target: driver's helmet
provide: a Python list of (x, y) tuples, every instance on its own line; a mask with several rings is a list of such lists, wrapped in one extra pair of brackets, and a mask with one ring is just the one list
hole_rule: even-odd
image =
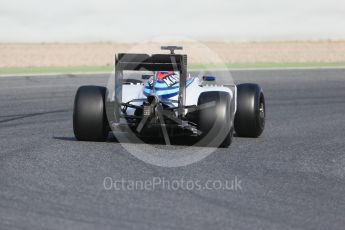
[(145, 85), (144, 92), (145, 95), (148, 96), (153, 94), (158, 96), (162, 98), (170, 98), (175, 96), (178, 95), (179, 91), (179, 86), (180, 74), (179, 72), (169, 71), (159, 71), (155, 72), (156, 81), (154, 84), (154, 78), (152, 77), (149, 79)]

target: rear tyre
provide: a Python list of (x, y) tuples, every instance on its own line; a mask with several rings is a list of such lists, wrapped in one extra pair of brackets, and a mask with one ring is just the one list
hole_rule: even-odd
[(199, 144), (203, 146), (222, 147), (227, 147), (231, 144), (233, 133), (231, 118), (230, 99), (229, 93), (225, 92), (213, 91), (201, 93), (198, 100), (198, 107), (200, 107), (198, 114), (198, 123), (199, 129), (202, 133)]
[(237, 107), (234, 124), (235, 131), (238, 136), (243, 137), (257, 137), (261, 135), (264, 129), (266, 112), (265, 109), (265, 100), (263, 92), (259, 85), (250, 83), (237, 85)]
[(82, 141), (105, 141), (108, 135), (109, 129), (106, 113), (105, 101), (105, 97), (107, 89), (105, 87), (95, 86), (83, 86), (78, 89), (76, 94), (74, 103), (73, 124), (73, 128), (76, 139)]

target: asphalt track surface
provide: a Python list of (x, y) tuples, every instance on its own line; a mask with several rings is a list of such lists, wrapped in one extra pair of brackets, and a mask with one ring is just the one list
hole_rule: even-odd
[[(262, 85), (266, 95), (267, 109), (267, 124), (262, 137), (255, 139), (235, 137), (232, 146), (227, 149), (220, 149), (203, 160), (185, 167), (167, 168), (147, 164), (131, 155), (118, 143), (111, 139), (105, 143), (79, 142), (74, 139), (72, 128), (72, 109), (74, 96), (78, 86), (86, 84), (105, 84), (109, 76), (77, 76), (73, 75), (29, 77), (0, 77), (0, 229), (195, 229), (344, 229), (345, 221), (345, 69), (328, 69), (324, 70), (308, 70), (234, 71), (233, 75), (237, 82), (256, 82)], [(105, 177), (142, 181), (160, 178), (170, 181), (182, 179), (205, 182), (209, 180), (223, 181), (237, 179), (241, 181), (241, 189), (188, 189), (168, 190), (161, 187), (150, 190), (106, 190), (103, 185)]]

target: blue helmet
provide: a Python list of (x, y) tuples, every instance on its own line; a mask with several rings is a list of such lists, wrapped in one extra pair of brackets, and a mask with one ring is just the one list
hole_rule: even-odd
[[(169, 71), (158, 71), (155, 73), (156, 81), (154, 84), (154, 78), (152, 77), (148, 80), (146, 84), (145, 83), (144, 93), (146, 96), (153, 95), (153, 94), (159, 97), (166, 99), (173, 97), (179, 94), (179, 88), (180, 74), (179, 72)], [(193, 82), (194, 78), (188, 77), (186, 84), (186, 86), (190, 85)]]

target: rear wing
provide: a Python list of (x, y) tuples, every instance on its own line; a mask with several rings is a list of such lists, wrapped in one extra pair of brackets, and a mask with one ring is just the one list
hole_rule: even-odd
[(187, 55), (175, 54), (155, 54), (151, 55), (147, 54), (120, 53), (119, 53), (115, 58), (115, 119), (120, 118), (120, 110), (122, 102), (122, 91), (123, 71), (176, 71), (180, 72), (179, 91), (178, 101), (179, 111), (179, 115), (183, 117), (183, 109), (185, 105), (186, 97), (186, 90), (187, 68)]
[(129, 70), (138, 71), (142, 70), (153, 71), (178, 71), (182, 73), (183, 69), (187, 67), (187, 55), (169, 54), (155, 54), (151, 55), (145, 54), (137, 54), (121, 53), (116, 56), (115, 68), (119, 70)]

